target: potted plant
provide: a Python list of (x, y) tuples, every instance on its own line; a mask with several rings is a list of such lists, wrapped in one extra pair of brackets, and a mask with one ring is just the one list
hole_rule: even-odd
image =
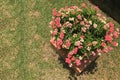
[(87, 4), (82, 3), (80, 8), (76, 6), (72, 6), (63, 8), (61, 8), (58, 12), (56, 8), (54, 10), (53, 8), (52, 16), (52, 20), (50, 23), (50, 27), (52, 28), (51, 32), (51, 36), (52, 35), (50, 40), (51, 44), (58, 50), (63, 52), (59, 54), (64, 58), (65, 62), (77, 72), (82, 72), (84, 68), (85, 68), (93, 61), (97, 58), (97, 56), (101, 54), (102, 53), (106, 53), (114, 48), (111, 47), (114, 46), (118, 46), (118, 44), (114, 39), (118, 38), (119, 33), (119, 29), (114, 27), (115, 26), (113, 22), (109, 22), (105, 17), (100, 14), (98, 10), (99, 8), (95, 6), (95, 7), (90, 8), (85, 5)]

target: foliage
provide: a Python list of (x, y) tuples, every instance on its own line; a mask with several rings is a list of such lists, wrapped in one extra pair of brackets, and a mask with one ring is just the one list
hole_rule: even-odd
[(114, 48), (111, 47), (114, 46), (118, 46), (118, 44), (114, 39), (118, 38), (119, 33), (119, 29), (117, 27), (115, 30), (114, 25), (114, 23), (107, 20), (106, 17), (103, 16), (98, 12), (99, 8), (95, 6), (93, 9), (93, 7), (91, 8), (87, 7), (86, 4), (82, 3), (81, 6), (81, 8), (79, 8), (76, 6), (69, 6), (71, 7), (66, 6), (65, 8), (61, 8), (58, 12), (56, 8), (54, 10), (53, 8), (52, 16), (53, 14), (51, 23), (50, 21), (50, 26), (52, 29), (51, 34), (52, 36), (50, 41), (55, 48), (60, 49), (66, 51), (67, 56), (66, 59), (66, 63), (68, 63), (70, 65), (75, 64), (78, 66), (82, 65), (81, 64), (81, 60), (84, 58), (85, 59), (89, 59), (90, 56), (96, 56), (96, 54), (106, 53)]

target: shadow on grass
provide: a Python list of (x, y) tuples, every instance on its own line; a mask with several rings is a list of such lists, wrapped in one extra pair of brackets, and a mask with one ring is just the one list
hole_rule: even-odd
[(56, 54), (58, 54), (59, 55), (58, 60), (61, 62), (59, 63), (63, 65), (63, 68), (67, 69), (69, 72), (69, 74), (68, 79), (71, 80), (78, 80), (77, 77), (77, 76), (81, 76), (85, 74), (94, 74), (97, 70), (97, 63), (95, 61), (97, 60), (93, 61), (90, 65), (87, 66), (89, 67), (85, 67), (87, 68), (82, 71), (84, 72), (77, 74), (79, 73), (77, 73), (65, 63), (63, 56), (62, 58), (60, 54), (61, 52), (56, 49), (51, 45), (51, 46), (53, 49), (54, 51), (55, 49)]
[(109, 16), (113, 18), (115, 20), (120, 24), (120, 8), (117, 6), (116, 5), (113, 0), (113, 3), (112, 0), (88, 0), (91, 2), (95, 5), (97, 6), (104, 12)]

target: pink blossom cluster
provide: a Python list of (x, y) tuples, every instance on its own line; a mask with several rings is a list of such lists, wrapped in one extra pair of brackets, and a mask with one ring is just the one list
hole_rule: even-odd
[[(66, 50), (66, 54), (67, 54), (65, 61), (67, 64), (72, 65), (70, 64), (75, 64), (78, 66), (82, 65), (81, 64), (81, 61), (84, 57), (85, 59), (88, 58), (90, 56), (96, 56), (96, 54), (101, 53), (106, 53), (111, 50), (113, 50), (113, 46), (118, 46), (118, 43), (114, 40), (120, 37), (119, 36), (120, 33), (118, 28), (115, 28), (115, 24), (112, 22), (107, 22), (107, 19), (98, 12), (99, 8), (96, 6), (93, 8), (88, 8), (85, 3), (82, 3), (81, 6), (81, 8), (76, 7), (78, 6), (72, 6), (70, 7), (66, 6), (65, 8), (61, 8), (58, 12), (56, 8), (52, 10), (52, 16), (53, 20), (50, 22), (50, 26), (52, 29), (51, 34), (52, 36), (50, 41), (53, 46), (57, 49), (62, 50)], [(89, 14), (86, 12), (85, 11), (91, 12), (91, 14)]]

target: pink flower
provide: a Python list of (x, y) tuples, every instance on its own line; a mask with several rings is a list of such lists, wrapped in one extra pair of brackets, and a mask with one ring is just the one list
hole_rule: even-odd
[(62, 40), (58, 38), (57, 41), (57, 49), (61, 49), (60, 45), (61, 46), (63, 42)]
[(103, 51), (101, 49), (97, 49), (97, 52), (100, 53)]
[(79, 49), (83, 48), (83, 46), (78, 46)]
[(52, 39), (51, 38), (50, 43), (56, 48), (57, 48), (56, 41), (55, 41)]
[(81, 34), (80, 38), (84, 38), (86, 36), (82, 35)]
[(51, 21), (50, 24), (51, 25), (53, 29), (58, 28), (55, 26), (55, 22), (53, 21)]
[(76, 59), (75, 61), (77, 66), (80, 66), (81, 64), (81, 63), (79, 59)]
[(52, 22), (51, 20), (50, 25), (54, 25), (55, 24), (53, 20)]
[(114, 27), (110, 27), (109, 32), (112, 33), (113, 33), (114, 29)]
[(118, 46), (118, 43), (114, 41), (113, 44), (113, 46)]
[(71, 44), (70, 41), (71, 40), (66, 40), (66, 44), (67, 48), (69, 48)]
[(112, 27), (114, 27), (114, 23), (113, 22), (109, 22), (109, 26)]
[(55, 7), (52, 12), (52, 15), (55, 16), (57, 15), (57, 11)]
[(57, 42), (58, 45), (62, 45), (62, 43), (63, 43), (61, 39), (60, 40), (58, 37)]
[(74, 61), (75, 59), (74, 55), (73, 57), (72, 55), (71, 61)]
[(80, 46), (81, 44), (81, 42), (79, 41), (77, 41), (73, 44), (76, 46)]
[(105, 37), (105, 40), (109, 42), (113, 42), (111, 41), (113, 40), (111, 36), (107, 34)]
[(107, 53), (109, 51), (108, 48), (104, 48), (103, 51), (103, 52)]
[(80, 14), (76, 17), (80, 20), (82, 20), (82, 18)]
[(52, 36), (58, 35), (57, 34), (57, 30), (55, 30), (52, 32)]
[(60, 34), (60, 38), (63, 39), (64, 37), (64, 33), (62, 31)]
[(119, 36), (119, 32), (116, 31), (115, 30), (113, 34), (114, 38), (118, 38)]
[(96, 56), (96, 54), (93, 50), (92, 52), (92, 55), (95, 56)]
[(69, 52), (67, 55), (68, 58), (71, 58), (72, 56), (72, 52)]
[(82, 27), (81, 30), (85, 33), (86, 32), (86, 28), (84, 27)]
[(105, 24), (103, 28), (106, 30), (109, 28), (109, 24), (107, 24), (109, 23)]
[(108, 47), (107, 46), (108, 50), (113, 50), (113, 48), (109, 46)]
[(70, 8), (75, 9), (79, 8), (76, 6), (71, 6)]
[(73, 49), (72, 51), (75, 55), (78, 51), (78, 48), (77, 47)]
[(102, 47), (106, 47), (106, 43), (102, 42), (101, 45)]
[(61, 25), (65, 28), (67, 25), (67, 23), (63, 23), (65, 24)]
[(98, 6), (94, 6), (94, 8), (96, 11), (99, 10)]
[(99, 13), (95, 14), (99, 17), (101, 17), (101, 14)]
[(81, 25), (83, 26), (85, 24), (84, 21), (81, 21), (80, 24)]
[(68, 26), (71, 28), (73, 24), (72, 23), (68, 23)]
[(84, 8), (87, 6), (85, 5), (87, 4), (83, 3), (80, 5)]
[(88, 24), (85, 25), (88, 30), (90, 26), (91, 25), (86, 25)]
[(95, 28), (97, 28), (97, 24), (94, 23), (93, 26)]
[(66, 63), (70, 64), (71, 62), (72, 61), (68, 58), (66, 58), (65, 61)]
[(109, 22), (110, 29), (109, 31), (111, 34), (114, 30), (114, 23), (113, 22)]
[(60, 21), (61, 20), (60, 17), (57, 17), (55, 20), (56, 25), (57, 27), (61, 26)]

